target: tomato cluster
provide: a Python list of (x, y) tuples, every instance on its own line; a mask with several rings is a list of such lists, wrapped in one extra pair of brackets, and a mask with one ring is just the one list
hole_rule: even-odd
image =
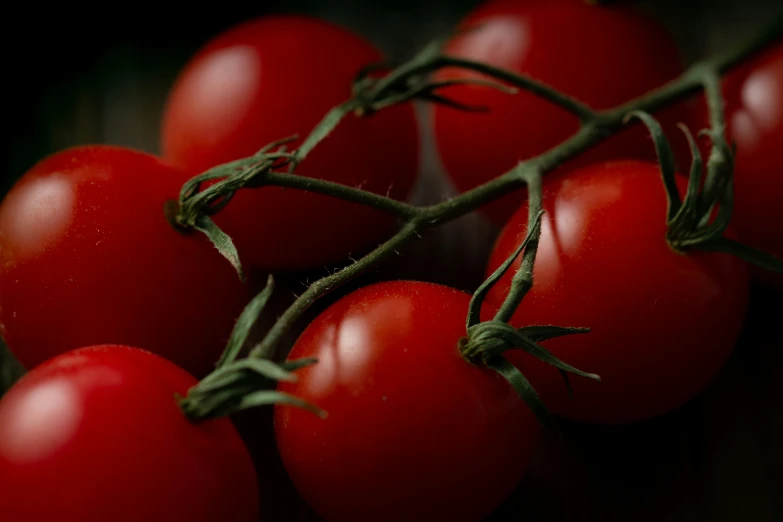
[[(194, 421), (184, 416), (176, 401), (214, 368), (259, 274), (304, 271), (357, 256), (382, 243), (394, 230), (395, 220), (378, 210), (312, 192), (274, 187), (240, 189), (213, 218), (232, 239), (252, 279), (244, 283), (206, 237), (175, 222), (182, 184), (210, 168), (252, 155), (270, 142), (297, 134), (287, 147), (295, 149), (330, 109), (350, 98), (357, 72), (385, 58), (369, 42), (334, 24), (302, 16), (273, 16), (236, 25), (209, 42), (185, 65), (172, 89), (162, 121), (162, 157), (112, 145), (90, 145), (60, 151), (34, 165), (7, 194), (0, 207), (0, 334), (28, 371), (0, 401), (0, 490), (13, 500), (2, 508), (7, 520), (154, 521), (272, 520), (265, 507), (271, 500), (259, 479), (268, 465), (254, 461), (229, 419)], [(274, 406), (274, 436), (284, 469), (303, 500), (326, 522), (421, 520), (478, 521), (492, 512), (518, 485), (536, 450), (541, 425), (517, 389), (491, 369), (463, 355), (471, 295), (449, 287), (420, 281), (388, 281), (365, 286), (332, 302), (299, 334), (289, 357), (318, 359), (278, 389), (324, 408), (326, 419), (286, 404)], [(650, 134), (637, 123), (556, 169), (543, 180), (543, 214), (532, 287), (508, 323), (514, 327), (557, 325), (590, 328), (590, 334), (542, 340), (543, 346), (563, 362), (601, 377), (600, 383), (573, 376), (567, 389), (557, 369), (520, 350), (502, 355), (528, 379), (552, 415), (588, 423), (616, 424), (644, 421), (677, 409), (706, 388), (728, 358), (745, 324), (751, 281), (779, 286), (781, 281), (724, 252), (676, 252), (667, 241), (667, 199)], [(621, 105), (677, 77), (683, 70), (677, 46), (657, 23), (624, 6), (590, 6), (580, 0), (493, 0), (466, 16), (444, 53), (483, 62), (534, 78), (598, 110)], [(509, 94), (472, 81), (483, 75), (455, 67), (438, 70), (433, 78), (448, 84), (441, 94), (453, 104), (434, 104), (433, 130), (444, 169), (458, 191), (465, 192), (556, 146), (580, 128), (577, 118), (532, 93)], [(777, 44), (728, 74), (724, 81), (729, 139), (737, 143), (734, 220), (729, 235), (783, 257), (783, 237), (773, 215), (783, 201), (783, 167), (773, 144), (783, 141), (783, 47)], [(363, 117), (351, 113), (295, 170), (297, 175), (330, 181), (405, 201), (416, 182), (420, 151), (418, 122), (411, 102), (404, 102)], [(521, 194), (509, 194), (482, 209), (502, 228), (485, 269), (488, 277), (515, 252), (528, 235), (528, 204)], [(691, 158), (676, 123), (698, 130), (709, 125), (705, 102), (697, 96), (656, 113), (674, 146), (680, 170)], [(503, 304), (521, 260), (517, 258), (481, 303), (481, 320), (490, 321)], [(485, 106), (484, 112), (460, 110), (456, 105)]]

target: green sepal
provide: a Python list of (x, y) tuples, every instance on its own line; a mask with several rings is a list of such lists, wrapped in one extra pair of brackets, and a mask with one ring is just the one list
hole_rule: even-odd
[(266, 305), (274, 289), (274, 278), (269, 274), (265, 288), (251, 300), (251, 301), (245, 308), (236, 322), (226, 347), (221, 357), (216, 366), (220, 368), (235, 361), (246, 341), (254, 325), (257, 321)]
[(241, 282), (246, 283), (246, 277), (236, 248), (231, 238), (216, 225), (212, 219), (205, 215), (201, 215), (197, 220), (194, 226), (195, 229), (205, 234), (223, 257), (229, 261), (236, 272)]
[(518, 332), (532, 341), (537, 343), (556, 338), (576, 334), (585, 334), (590, 332), (590, 328), (578, 327), (566, 327), (551, 325), (535, 325), (531, 326), (526, 326), (518, 329)]
[(641, 111), (633, 111), (626, 116), (626, 122), (633, 118), (637, 118), (641, 120), (649, 130), (654, 143), (659, 162), (661, 174), (666, 192), (668, 209), (667, 214), (667, 223), (671, 223), (681, 208), (682, 204), (678, 187), (676, 181), (676, 167), (674, 155), (670, 144), (666, 137), (660, 124), (653, 116), (648, 113)]
[[(308, 411), (322, 413), (319, 408), (300, 399), (284, 394), (273, 395), (270, 389), (276, 381), (294, 382), (298, 379), (292, 371), (317, 363), (315, 358), (301, 359), (278, 364), (266, 359), (250, 357), (227, 365), (213, 372), (188, 391), (187, 397), (178, 397), (180, 406), (186, 416), (193, 420), (201, 420), (223, 416), (258, 405), (273, 403), (275, 397), (281, 399), (282, 403), (300, 407)], [(258, 395), (261, 391), (265, 395)]]
[(560, 370), (594, 380), (600, 381), (600, 377), (595, 374), (582, 371), (562, 361), (556, 357), (548, 350), (523, 333), (527, 330), (549, 339), (568, 335), (588, 333), (590, 329), (582, 328), (556, 327), (550, 326), (540, 327), (528, 327), (517, 329), (510, 325), (501, 321), (490, 320), (471, 327), (468, 338), (468, 342), (463, 351), (463, 355), (470, 361), (483, 361), (512, 349), (520, 349), (550, 365)]
[(543, 427), (557, 432), (556, 425), (548, 410), (543, 403), (540, 397), (528, 380), (517, 368), (505, 359), (501, 354), (485, 361), (485, 365), (498, 373), (506, 380), (519, 396), (528, 406), (537, 418)]
[(472, 297), (469, 306), (466, 322), (466, 328), (468, 331), (474, 326), (480, 323), (480, 319), (481, 307), (485, 298), (489, 291), (505, 274), (512, 265), (517, 257), (522, 253), (530, 242), (534, 232), (540, 226), (541, 218), (544, 215), (542, 210), (537, 216), (532, 226), (523, 241), (515, 251), (477, 288)]

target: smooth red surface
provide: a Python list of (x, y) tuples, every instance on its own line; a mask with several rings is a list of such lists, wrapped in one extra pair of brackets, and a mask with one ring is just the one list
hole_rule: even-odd
[(12, 351), (27, 368), (72, 349), (93, 344), (124, 344), (143, 348), (166, 357), (195, 375), (207, 374), (219, 358), (237, 318), (251, 295), (228, 263), (202, 234), (181, 235), (169, 224), (162, 211), (165, 200), (176, 197), (188, 174), (144, 153), (112, 146), (90, 146), (65, 150), (40, 161), (18, 181), (0, 205), (0, 331)]
[[(678, 50), (669, 35), (654, 22), (625, 6), (592, 6), (581, 0), (497, 0), (482, 4), (458, 25), (462, 33), (452, 39), (444, 50), (448, 54), (489, 63), (539, 80), (597, 109), (606, 109), (630, 100), (669, 81), (682, 72), (682, 63)], [(560, 108), (527, 92), (511, 95), (481, 86), (460, 86), (441, 90), (444, 95), (467, 104), (487, 107), (490, 112), (472, 113), (441, 106), (434, 108), (434, 129), (440, 155), (445, 169), (459, 191), (466, 191), (503, 173), (520, 161), (542, 153), (562, 142), (578, 129), (578, 120)], [(655, 150), (646, 128), (637, 124), (634, 129), (621, 132), (566, 165), (571, 168), (591, 162), (621, 158), (656, 159)], [(661, 120), (678, 151), (687, 144), (675, 125), (687, 115), (680, 104), (656, 114)], [(516, 193), (484, 208), (489, 217), (501, 225), (525, 198)], [(438, 79), (473, 78), (477, 73), (444, 68)], [(686, 147), (678, 156), (690, 160)]]
[[(733, 228), (741, 241), (783, 259), (783, 229), (780, 210), (783, 205), (783, 157), (780, 152), (783, 141), (783, 41), (771, 47), (727, 75), (722, 83), (726, 107), (727, 139), (736, 142)], [(754, 277), (759, 281), (783, 289), (783, 277), (760, 269), (753, 270)], [(701, 127), (708, 127), (709, 121), (703, 97), (697, 107)], [(704, 154), (709, 154), (709, 147), (705, 147)]]
[[(331, 108), (350, 98), (353, 79), (362, 66), (384, 60), (380, 53), (367, 41), (329, 22), (298, 16), (273, 16), (250, 21), (224, 32), (205, 45), (183, 69), (170, 95), (163, 121), (162, 144), (165, 158), (196, 172), (253, 154), (270, 142), (296, 134), (303, 139)], [(342, 260), (382, 241), (395, 222), (387, 215), (357, 205), (297, 190), (270, 187), (240, 191), (215, 220), (235, 240), (241, 259), (262, 270), (286, 271), (321, 267), (325, 263)], [(413, 106), (407, 104), (388, 109), (367, 118), (348, 117), (297, 169), (299, 175), (321, 178), (405, 200), (417, 175), (419, 138)]]
[(131, 347), (98, 346), (75, 350), (46, 362), (17, 382), (0, 403), (0, 489), (3, 493), (3, 520), (18, 522), (40, 522), (46, 520), (90, 522), (214, 522), (218, 520), (257, 522), (259, 503), (255, 473), (248, 453), (229, 419), (193, 424), (184, 417), (175, 400), (175, 394), (185, 394), (197, 381), (180, 368), (155, 355)]
[(298, 339), (290, 358), (317, 356), (320, 362), (299, 372), (297, 384), (281, 384), (279, 388), (317, 404), (329, 413), (325, 420), (293, 407), (279, 406), (275, 409), (276, 438), (285, 467), (303, 497), (327, 522), (376, 521), (420, 521), (441, 520), (473, 522), (490, 513), (509, 494), (525, 472), (538, 439), (539, 425), (531, 412), (504, 379), (491, 370), (470, 365), (459, 354), (457, 343), (465, 334), (465, 321), (470, 295), (431, 283), (398, 281), (369, 285), (341, 299), (320, 315)]
[[(566, 417), (590, 422), (617, 423), (645, 420), (667, 412), (688, 401), (714, 377), (732, 351), (745, 319), (748, 297), (748, 275), (743, 261), (725, 254), (691, 252), (687, 255), (675, 253), (665, 241), (665, 194), (657, 165), (632, 161), (593, 165), (545, 185), (542, 233), (534, 271), (534, 284), (511, 321), (516, 326), (547, 324), (592, 328), (591, 333), (550, 340), (544, 344), (560, 359), (584, 371), (598, 373), (603, 381), (599, 383), (572, 376), (574, 397), (570, 400), (557, 370), (522, 353), (513, 353), (508, 356), (526, 374), (551, 410)], [(525, 205), (509, 222), (496, 243), (486, 273), (494, 271), (518, 247), (526, 232), (527, 210)], [(512, 273), (520, 260), (492, 290), (487, 301), (499, 304), (507, 293)]]

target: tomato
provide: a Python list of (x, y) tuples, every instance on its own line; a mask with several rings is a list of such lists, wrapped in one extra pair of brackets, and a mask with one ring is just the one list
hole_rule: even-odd
[[(381, 54), (368, 42), (342, 28), (320, 20), (297, 16), (271, 16), (250, 21), (223, 32), (204, 46), (183, 69), (170, 94), (163, 121), (162, 146), (166, 159), (195, 172), (254, 154), (268, 143), (295, 134), (301, 138), (289, 146), (295, 148), (331, 108), (351, 97), (351, 84), (361, 67), (384, 60)], [(390, 230), (395, 220), (377, 211), (325, 196), (292, 189), (270, 187), (240, 191), (214, 221), (234, 239), (241, 259), (260, 270), (284, 271), (317, 268), (378, 244)], [(362, 119), (351, 115), (299, 165), (296, 173), (361, 188), (398, 199), (407, 198), (418, 169), (418, 132), (413, 106), (405, 103)]]
[[(508, 356), (529, 379), (551, 411), (567, 418), (598, 423), (623, 423), (654, 418), (685, 403), (708, 384), (729, 356), (742, 328), (748, 301), (748, 275), (743, 261), (726, 254), (694, 251), (685, 255), (672, 251), (665, 238), (666, 199), (657, 164), (630, 160), (591, 165), (544, 185), (544, 211), (541, 238), (534, 270), (534, 286), (512, 318), (511, 325), (551, 324), (592, 328), (589, 334), (553, 339), (545, 343), (555, 356), (578, 369), (600, 375), (602, 383), (572, 376), (573, 396), (570, 400), (558, 372), (523, 353), (513, 353)], [(486, 272), (494, 271), (520, 245), (526, 231), (527, 205), (523, 205), (502, 231), (493, 250)], [(512, 270), (492, 288), (487, 301), (499, 305), (507, 294)]]
[[(623, 6), (592, 6), (581, 0), (496, 0), (484, 4), (468, 15), (459, 26), (460, 33), (449, 42), (444, 50), (446, 54), (488, 63), (541, 81), (596, 109), (606, 109), (630, 100), (677, 77), (683, 70), (677, 47), (667, 33), (652, 21)], [(481, 86), (464, 85), (441, 90), (442, 94), (462, 103), (489, 108), (488, 113), (467, 112), (440, 105), (434, 108), (433, 123), (436, 142), (444, 168), (459, 191), (466, 191), (503, 173), (520, 161), (540, 154), (564, 141), (578, 129), (578, 119), (562, 109), (527, 92), (511, 95)], [(644, 126), (636, 125), (612, 137), (564, 166), (574, 168), (588, 163), (619, 158), (656, 159), (654, 147)], [(678, 104), (656, 114), (667, 132), (677, 132), (672, 141), (680, 158), (689, 159), (686, 142), (676, 127), (678, 120), (688, 121), (684, 104)], [(495, 223), (502, 224), (524, 200), (524, 194), (516, 193), (482, 209)], [(477, 74), (449, 67), (436, 76), (439, 80), (476, 78)]]
[(463, 359), (456, 344), (465, 334), (465, 322), (470, 295), (432, 282), (393, 281), (368, 285), (344, 297), (320, 314), (297, 340), (290, 357), (318, 357), (318, 364), (298, 371), (298, 383), (280, 384), (280, 389), (313, 402), (328, 411), (326, 420), (281, 405), (275, 408), (276, 440), (286, 469), (304, 499), (328, 522), (423, 520), (476, 521), (489, 514), (515, 488), (529, 462), (539, 435), (539, 425), (533, 414), (505, 380), (490, 369), (473, 366)]
[[(779, 155), (780, 145), (783, 141), (783, 41), (766, 50), (728, 74), (723, 81), (728, 141), (736, 143), (733, 227), (741, 241), (783, 259), (783, 228), (769, 225), (779, 221), (778, 210), (783, 204), (783, 164)], [(752, 273), (758, 281), (776, 286), (783, 289), (783, 277), (760, 269), (754, 269)], [(709, 127), (709, 119), (703, 97), (696, 107), (701, 128)], [(705, 157), (710, 152), (705, 149)]]
[(253, 464), (235, 429), (228, 418), (194, 424), (185, 419), (175, 400), (175, 394), (183, 395), (198, 381), (167, 360), (140, 349), (118, 346), (95, 346), (74, 350), (45, 362), (18, 381), (0, 403), (0, 487), (4, 495), (3, 519), (16, 522), (37, 522), (45, 520), (77, 520), (81, 522), (136, 522), (140, 520), (174, 522), (212, 522), (216, 520), (251, 522), (258, 520), (259, 500)]
[(230, 265), (202, 234), (182, 235), (171, 226), (164, 215), (164, 202), (178, 196), (178, 189), (190, 175), (146, 153), (112, 146), (88, 146), (64, 150), (39, 162), (18, 181), (0, 205), (0, 331), (11, 349), (25, 367), (31, 368), (56, 355), (87, 345), (108, 343), (138, 346), (157, 353), (199, 376), (208, 372), (220, 356), (237, 318), (250, 297), (249, 289), (242, 284)]

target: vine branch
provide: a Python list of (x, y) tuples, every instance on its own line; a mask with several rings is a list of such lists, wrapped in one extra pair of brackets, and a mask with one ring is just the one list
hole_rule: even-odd
[[(251, 358), (285, 360), (289, 353), (280, 346), (284, 335), (314, 302), (388, 257), (402, 246), (428, 229), (466, 214), (526, 184), (530, 184), (530, 198), (527, 247), (521, 268), (514, 277), (514, 288), (493, 321), (473, 325), (474, 331), (493, 329), (535, 354), (566, 372), (573, 372), (594, 379), (599, 377), (569, 367), (540, 351), (533, 337), (542, 333), (522, 330), (513, 333), (505, 322), (511, 317), (532, 283), (531, 275), (540, 231), (541, 204), (540, 189), (542, 176), (617, 132), (627, 123), (629, 115), (653, 112), (703, 88), (709, 100), (714, 148), (708, 163), (708, 182), (712, 175), (716, 186), (728, 176), (716, 174), (724, 168), (726, 150), (719, 150), (724, 128), (718, 76), (783, 34), (783, 17), (779, 17), (763, 34), (737, 50), (696, 64), (678, 78), (640, 97), (610, 109), (597, 111), (535, 80), (485, 64), (441, 54), (438, 46), (432, 44), (410, 61), (378, 79), (361, 74), (354, 85), (354, 96), (328, 113), (296, 151), (289, 153), (270, 144), (252, 158), (217, 167), (208, 173), (212, 180), (224, 175), (226, 179), (217, 182), (209, 203), (225, 206), (220, 197), (230, 199), (234, 191), (245, 186), (281, 186), (310, 191), (370, 206), (394, 215), (403, 220), (403, 226), (394, 236), (354, 263), (313, 283), (283, 313), (261, 341), (251, 351)], [(368, 115), (380, 109), (416, 98), (450, 104), (455, 104), (437, 92), (440, 87), (455, 83), (429, 83), (428, 75), (435, 70), (450, 66), (471, 70), (535, 94), (558, 105), (581, 120), (580, 128), (561, 144), (521, 163), (494, 179), (444, 202), (424, 207), (417, 207), (358, 189), (327, 181), (300, 177), (295, 172), (296, 165), (349, 114)], [(188, 227), (187, 216), (199, 216), (210, 211), (193, 200), (198, 192), (191, 189), (181, 193), (179, 223)], [(501, 359), (493, 358), (491, 366), (527, 389), (529, 384), (520, 380)], [(550, 326), (550, 336), (584, 333), (585, 329)], [(714, 244), (713, 249), (743, 251), (735, 245)], [(236, 380), (240, 374), (226, 370), (242, 361), (223, 367), (220, 371)], [(769, 266), (781, 268), (783, 261), (772, 259)], [(507, 92), (508, 86), (489, 84)], [(694, 157), (695, 166), (702, 160)], [(278, 169), (288, 167), (287, 173)]]
[[(607, 138), (625, 125), (624, 119), (632, 111), (654, 112), (704, 87), (706, 79), (713, 71), (724, 72), (740, 60), (758, 51), (783, 32), (783, 26), (778, 20), (762, 37), (756, 38), (738, 51), (696, 64), (678, 78), (646, 94), (617, 107), (595, 112), (576, 103), (564, 102), (567, 97), (536, 81), (477, 62), (443, 57), (438, 57), (435, 62), (438, 66), (459, 64), (506, 81), (517, 87), (545, 95), (546, 99), (571, 108), (573, 113), (582, 115), (583, 123), (578, 131), (559, 145), (537, 156), (522, 162), (501, 176), (446, 201), (412, 211), (405, 226), (397, 235), (354, 264), (321, 280), (317, 281), (287, 309), (252, 353), (256, 356), (270, 356), (285, 332), (312, 304), (318, 297), (325, 295), (324, 286), (332, 290), (337, 286), (354, 278), (363, 270), (386, 258), (391, 251), (395, 250), (425, 230), (461, 216), (506, 194), (513, 189), (520, 188), (531, 178), (531, 171), (543, 175)], [(343, 186), (335, 183), (324, 182), (312, 187), (316, 191), (337, 197)], [(424, 64), (408, 69), (415, 74), (428, 70)], [(351, 200), (355, 202), (375, 202), (377, 198), (370, 196)], [(287, 354), (280, 352), (275, 355), (284, 358)]]
[(250, 356), (271, 359), (287, 358), (287, 353), (283, 354), (276, 353), (280, 338), (291, 328), (305, 311), (320, 298), (360, 275), (365, 271), (388, 257), (404, 244), (419, 234), (419, 221), (415, 220), (407, 224), (394, 236), (371, 252), (350, 265), (329, 276), (320, 279), (312, 283), (278, 319), (261, 342), (252, 349)]

